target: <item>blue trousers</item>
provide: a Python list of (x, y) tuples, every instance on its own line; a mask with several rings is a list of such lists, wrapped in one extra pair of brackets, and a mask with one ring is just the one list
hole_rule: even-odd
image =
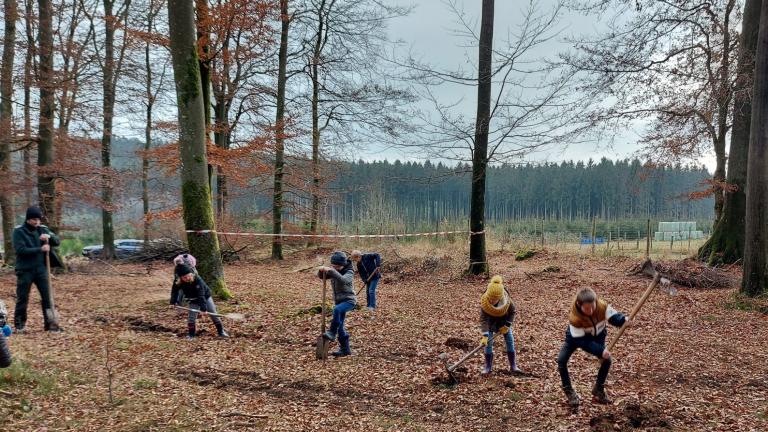
[[(511, 327), (508, 332), (503, 335), (507, 349), (507, 352), (514, 352), (515, 350), (514, 338), (513, 333)], [(493, 340), (496, 333), (490, 332), (488, 334), (488, 343), (485, 349), (486, 354), (493, 354)]]
[(367, 292), (367, 307), (372, 308), (377, 308), (376, 295), (376, 290), (380, 279), (378, 278), (371, 280), (368, 284), (366, 294)]
[(333, 315), (329, 331), (333, 336), (337, 335), (341, 339), (349, 336), (344, 326), (345, 319), (348, 312), (354, 309), (355, 303), (351, 301), (347, 301), (335, 305), (333, 309)]

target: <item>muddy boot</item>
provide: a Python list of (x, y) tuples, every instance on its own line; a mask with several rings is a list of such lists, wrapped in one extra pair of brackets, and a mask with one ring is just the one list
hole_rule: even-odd
[(330, 354), (335, 357), (341, 357), (348, 356), (352, 354), (349, 342), (349, 336), (344, 337), (340, 336), (339, 339), (340, 349), (337, 351)]
[(596, 385), (592, 388), (593, 402), (601, 404), (612, 404), (612, 400), (608, 398), (603, 385), (594, 384)]
[(218, 336), (222, 338), (228, 338), (229, 336), (229, 334), (224, 330), (223, 325), (223, 324), (219, 322), (220, 323), (215, 323), (215, 324), (217, 331)]
[(485, 365), (483, 370), (480, 374), (486, 375), (491, 373), (492, 372), (493, 362), (493, 354), (484, 353), (485, 359)]
[(186, 338), (189, 340), (191, 340), (195, 338), (196, 334), (196, 324), (194, 323), (188, 323), (188, 334)]
[(507, 355), (510, 365), (510, 372), (513, 374), (523, 374), (524, 372), (516, 366), (516, 352), (514, 351), (509, 351), (508, 350)]
[(569, 387), (563, 387), (563, 390), (566, 396), (568, 401), (568, 405), (573, 409), (577, 409), (580, 403), (580, 399), (578, 395), (572, 387), (568, 386)]

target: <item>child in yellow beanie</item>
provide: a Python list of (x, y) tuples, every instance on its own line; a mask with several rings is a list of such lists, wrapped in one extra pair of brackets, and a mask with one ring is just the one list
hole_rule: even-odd
[(516, 356), (512, 326), (515, 314), (515, 309), (509, 293), (505, 288), (501, 276), (496, 275), (492, 279), (481, 298), (481, 329), (482, 333), (481, 344), (485, 345), (485, 366), (482, 373), (487, 374), (492, 371), (493, 361), (493, 342), (494, 334), (499, 333), (504, 336), (511, 373), (522, 373), (522, 370), (517, 367)]

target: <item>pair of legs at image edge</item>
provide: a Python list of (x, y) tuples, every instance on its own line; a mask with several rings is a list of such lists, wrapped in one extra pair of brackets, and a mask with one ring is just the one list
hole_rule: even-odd
[(612, 363), (611, 359), (602, 359), (602, 355), (605, 349), (605, 333), (602, 337), (598, 337), (594, 340), (584, 344), (578, 342), (568, 334), (561, 349), (557, 359), (558, 369), (561, 379), (562, 388), (568, 400), (568, 404), (573, 408), (579, 407), (579, 397), (575, 390), (573, 389), (568, 369), (568, 362), (573, 353), (579, 348), (602, 360), (597, 375), (596, 382), (592, 389), (593, 401), (597, 403), (606, 404), (612, 403), (605, 391), (605, 383)]
[(55, 318), (50, 316), (53, 311), (50, 300), (50, 286), (47, 271), (43, 269), (23, 271), (16, 271), (17, 278), (16, 299), (14, 314), (14, 326), (17, 334), (22, 334), (26, 332), (27, 312), (32, 283), (36, 286), (40, 296), (44, 322), (44, 330), (52, 332), (58, 332), (62, 329), (54, 322)]
[[(517, 373), (522, 373), (522, 370), (518, 368), (516, 361), (516, 355), (514, 337), (511, 328), (503, 335), (507, 350), (506, 352), (510, 367), (510, 372)], [(481, 374), (487, 374), (491, 373), (493, 366), (493, 360), (494, 356), (492, 346), (493, 348), (493, 341), (495, 333), (489, 331), (487, 345), (484, 351), (485, 362), (485, 366)]]
[[(187, 323), (188, 327), (188, 334), (187, 339), (191, 339), (195, 338), (197, 333), (196, 324), (199, 312), (195, 310), (190, 310), (188, 313), (188, 319)], [(218, 336), (224, 338), (230, 337), (229, 335), (224, 329), (220, 317), (212, 315), (208, 315), (216, 327)], [(205, 312), (216, 314), (217, 310), (213, 300), (209, 297), (206, 301)], [(199, 307), (200, 306), (190, 303), (191, 308)]]
[(376, 291), (379, 279), (373, 279), (367, 284), (366, 291), (366, 297), (367, 308), (370, 312), (377, 308), (377, 302)]
[(336, 304), (333, 309), (333, 315), (329, 330), (323, 334), (324, 338), (330, 341), (335, 340), (338, 334), (339, 347), (340, 346), (339, 350), (332, 353), (331, 354), (336, 357), (341, 357), (351, 355), (351, 350), (349, 342), (350, 337), (344, 326), (346, 315), (349, 311), (353, 310), (355, 306), (354, 302), (349, 301)]

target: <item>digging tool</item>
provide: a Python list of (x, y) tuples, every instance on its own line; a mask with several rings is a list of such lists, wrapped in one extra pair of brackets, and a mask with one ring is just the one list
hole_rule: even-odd
[(208, 315), (213, 316), (226, 318), (231, 319), (237, 321), (244, 320), (245, 316), (240, 313), (230, 313), (224, 314), (214, 313), (203, 311), (196, 309), (185, 307), (178, 305), (174, 305), (176, 308)]
[(324, 272), (323, 275), (323, 287), (322, 292), (321, 315), (321, 334), (317, 337), (316, 344), (316, 358), (322, 360), (326, 360), (330, 343), (330, 341), (324, 337), (326, 330), (326, 302), (327, 280)]
[(623, 334), (628, 326), (628, 323), (632, 322), (639, 311), (657, 286), (661, 283), (663, 288), (663, 291), (670, 295), (675, 295), (677, 292), (675, 288), (671, 286), (670, 281), (662, 276), (659, 272), (656, 271), (650, 259), (649, 259), (644, 262), (641, 271), (642, 273), (653, 277), (653, 279), (640, 299), (635, 305), (631, 311), (629, 317), (625, 323), (618, 331), (611, 340), (606, 349), (610, 352)]
[(447, 360), (448, 356), (446, 352), (441, 353), (438, 357), (442, 362), (446, 370), (455, 384), (459, 382), (453, 372), (460, 366), (475, 355), (476, 353), (488, 346), (484, 344), (481, 344), (468, 353), (457, 362), (451, 366), (449, 366)]
[(376, 268), (373, 273), (370, 274), (363, 287), (360, 288), (356, 293), (356, 295), (359, 295), (362, 290), (368, 286), (373, 276), (379, 271), (379, 267), (376, 267)]
[[(61, 329), (59, 325), (59, 316), (55, 308), (52, 278), (50, 255), (50, 250), (45, 252), (46, 274), (48, 281), (48, 299), (50, 307), (44, 311), (49, 324), (49, 330), (54, 331), (60, 331)], [(46, 239), (45, 244), (50, 244)]]

